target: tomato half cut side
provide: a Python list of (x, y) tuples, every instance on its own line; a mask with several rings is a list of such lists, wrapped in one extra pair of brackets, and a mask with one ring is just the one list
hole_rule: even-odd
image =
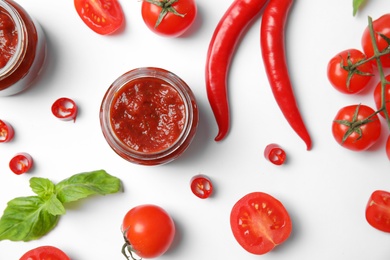
[(18, 260), (70, 260), (70, 259), (65, 252), (64, 252), (58, 248), (53, 246), (42, 246), (35, 248), (28, 251)]
[(51, 108), (53, 115), (58, 118), (65, 121), (73, 120), (75, 122), (77, 114), (77, 110), (78, 110), (76, 103), (71, 99), (69, 98), (63, 97), (58, 99), (53, 103), (53, 104)]
[(236, 202), (231, 211), (230, 219), (230, 223), (233, 234), (238, 243), (247, 251), (252, 254), (261, 255), (271, 251), (278, 245), (280, 245), (288, 239), (292, 231), (292, 223), (289, 215), (283, 204), (278, 200), (269, 194), (261, 192), (253, 192), (246, 195)]
[(14, 136), (14, 131), (12, 126), (8, 122), (1, 120), (0, 121), (0, 143), (3, 142), (8, 142), (12, 140)]
[(385, 191), (381, 190), (375, 190), (371, 195), (367, 204), (365, 213), (367, 222), (375, 228), (384, 232), (390, 232), (390, 192)]
[(202, 199), (204, 199), (209, 198), (213, 191), (213, 185), (211, 181), (207, 176), (201, 175), (197, 175), (193, 177), (192, 178), (190, 184), (191, 190), (193, 193), (193, 194)]
[(13, 172), (18, 175), (28, 172), (32, 167), (33, 163), (33, 160), (30, 154), (26, 153), (18, 153), (10, 160), (9, 165), (9, 166), (12, 171)]
[(111, 34), (121, 28), (124, 22), (124, 15), (121, 6), (117, 0), (74, 0), (74, 5), (77, 12), (80, 17), (85, 24), (96, 33), (103, 35)]
[(286, 154), (284, 150), (278, 145), (273, 143), (274, 144), (271, 144), (267, 145), (264, 151), (264, 155), (267, 160), (276, 165), (283, 165), (286, 159)]

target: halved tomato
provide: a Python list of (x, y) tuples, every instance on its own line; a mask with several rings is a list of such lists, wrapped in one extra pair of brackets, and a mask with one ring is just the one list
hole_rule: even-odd
[(280, 201), (268, 194), (261, 192), (254, 192), (246, 195), (242, 198), (233, 206), (230, 217), (230, 223), (233, 234), (238, 243), (247, 251), (253, 254), (260, 255), (264, 254), (270, 251), (280, 244), (287, 240), (291, 233), (292, 229), (292, 223), (288, 212)]
[(375, 190), (371, 195), (366, 207), (366, 219), (369, 224), (375, 228), (384, 232), (390, 232), (390, 192), (385, 191), (381, 190)]
[(85, 24), (91, 29), (97, 33), (103, 35), (110, 34), (118, 30), (122, 25), (124, 21), (124, 15), (121, 6), (117, 0), (74, 0), (74, 4), (77, 12)]

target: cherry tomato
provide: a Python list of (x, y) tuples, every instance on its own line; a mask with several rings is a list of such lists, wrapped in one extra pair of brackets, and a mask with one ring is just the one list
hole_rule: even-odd
[(380, 136), (381, 130), (381, 124), (379, 118), (373, 109), (364, 105), (352, 105), (341, 108), (336, 115), (332, 124), (332, 132), (335, 139), (341, 146), (354, 151), (362, 151), (367, 149), (377, 142)]
[(14, 131), (12, 126), (7, 122), (6, 121), (0, 120), (0, 143), (3, 142), (8, 142), (12, 140), (14, 136)]
[(389, 160), (390, 160), (390, 134), (388, 138), (387, 137), (386, 148), (386, 154)]
[(33, 160), (31, 156), (27, 153), (18, 153), (10, 160), (9, 165), (10, 169), (16, 174), (19, 175), (28, 172), (31, 168), (33, 164)]
[[(143, 258), (154, 258), (162, 255), (168, 250), (172, 243), (175, 233), (175, 226), (173, 221), (169, 214), (159, 206), (148, 204), (137, 206), (128, 211), (123, 220), (122, 227), (122, 231), (126, 242), (123, 249), (127, 249), (130, 254), (134, 253)], [(123, 251), (123, 252), (127, 258), (126, 252)]]
[(19, 260), (70, 260), (70, 258), (61, 250), (56, 247), (52, 246), (41, 246), (30, 250), (23, 255)]
[(193, 194), (202, 199), (206, 199), (207, 198), (212, 194), (213, 190), (213, 186), (211, 180), (207, 177), (203, 175), (195, 175), (191, 180), (191, 184), (190, 184)]
[[(374, 98), (376, 106), (376, 108), (379, 110), (381, 108), (382, 104), (382, 86), (380, 81), (375, 88), (374, 93)], [(389, 114), (390, 112), (390, 85), (386, 83), (385, 88), (385, 100), (386, 104), (385, 107)], [(390, 82), (390, 75), (388, 75), (385, 77), (388, 82)], [(385, 117), (385, 115), (383, 111), (381, 111), (380, 114), (383, 117)]]
[(366, 209), (366, 219), (370, 225), (379, 230), (386, 232), (390, 232), (390, 192), (379, 190), (375, 190), (371, 195), (367, 204)]
[(247, 251), (253, 254), (259, 255), (264, 254), (270, 251), (280, 244), (287, 240), (291, 233), (292, 229), (292, 223), (288, 212), (280, 201), (268, 194), (261, 192), (254, 192), (246, 195), (236, 202), (231, 211), (230, 219), (230, 223), (233, 234), (238, 243)]
[(356, 63), (360, 62), (366, 59), (366, 55), (359, 50), (355, 49), (348, 49), (337, 54), (329, 61), (327, 69), (327, 75), (330, 82), (334, 88), (342, 93), (348, 94), (352, 94), (357, 93), (361, 91), (368, 86), (372, 78), (373, 72), (373, 67), (371, 62), (366, 62), (356, 67)]
[(117, 0), (74, 0), (74, 5), (77, 12), (80, 17), (85, 24), (96, 33), (103, 35), (111, 34), (119, 29), (122, 25), (124, 21), (124, 15), (121, 6)]
[[(389, 47), (389, 43), (387, 41), (385, 37), (390, 38), (390, 14), (386, 14), (373, 21), (373, 27), (375, 38), (379, 51), (382, 51)], [(363, 33), (361, 42), (364, 53), (369, 57), (372, 57), (374, 54), (374, 50), (368, 26)], [(388, 68), (390, 67), (390, 53), (381, 57), (380, 59), (383, 67)]]
[(286, 154), (285, 152), (279, 145), (275, 144), (270, 144), (268, 145), (267, 145), (264, 151), (264, 155), (267, 160), (276, 165), (281, 165), (285, 162), (286, 158)]
[(71, 99), (65, 97), (61, 98), (60, 98), (54, 102), (51, 108), (53, 115), (60, 119), (65, 121), (70, 120), (76, 120), (77, 112), (77, 106), (75, 102)]
[(168, 37), (177, 37), (183, 34), (192, 25), (195, 20), (197, 13), (197, 8), (195, 0), (142, 0), (142, 6), (141, 11), (143, 19), (148, 28), (157, 34)]

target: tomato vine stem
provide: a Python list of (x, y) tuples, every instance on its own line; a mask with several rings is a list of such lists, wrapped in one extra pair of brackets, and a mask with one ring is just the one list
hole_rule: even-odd
[(158, 27), (164, 18), (168, 13), (172, 13), (175, 15), (182, 17), (186, 16), (185, 15), (178, 12), (172, 5), (180, 0), (143, 0), (151, 4), (153, 4), (160, 7), (162, 9), (156, 22), (154, 28)]

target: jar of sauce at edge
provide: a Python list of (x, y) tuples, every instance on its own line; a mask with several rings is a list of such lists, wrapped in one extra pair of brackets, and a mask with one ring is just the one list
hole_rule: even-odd
[(16, 94), (28, 88), (38, 76), (43, 66), (46, 55), (46, 39), (41, 27), (22, 7), (12, 0), (0, 0), (0, 30), (2, 33), (0, 40), (5, 43), (0, 46), (1, 55), (0, 56), (0, 96), (8, 96)]
[(106, 140), (113, 150), (123, 158), (133, 163), (144, 165), (158, 165), (168, 163), (180, 156), (188, 147), (195, 135), (199, 119), (197, 103), (193, 93), (186, 83), (176, 75), (166, 70), (159, 68), (145, 67), (132, 70), (122, 75), (109, 87), (102, 101), (100, 112), (100, 121), (103, 134)]

